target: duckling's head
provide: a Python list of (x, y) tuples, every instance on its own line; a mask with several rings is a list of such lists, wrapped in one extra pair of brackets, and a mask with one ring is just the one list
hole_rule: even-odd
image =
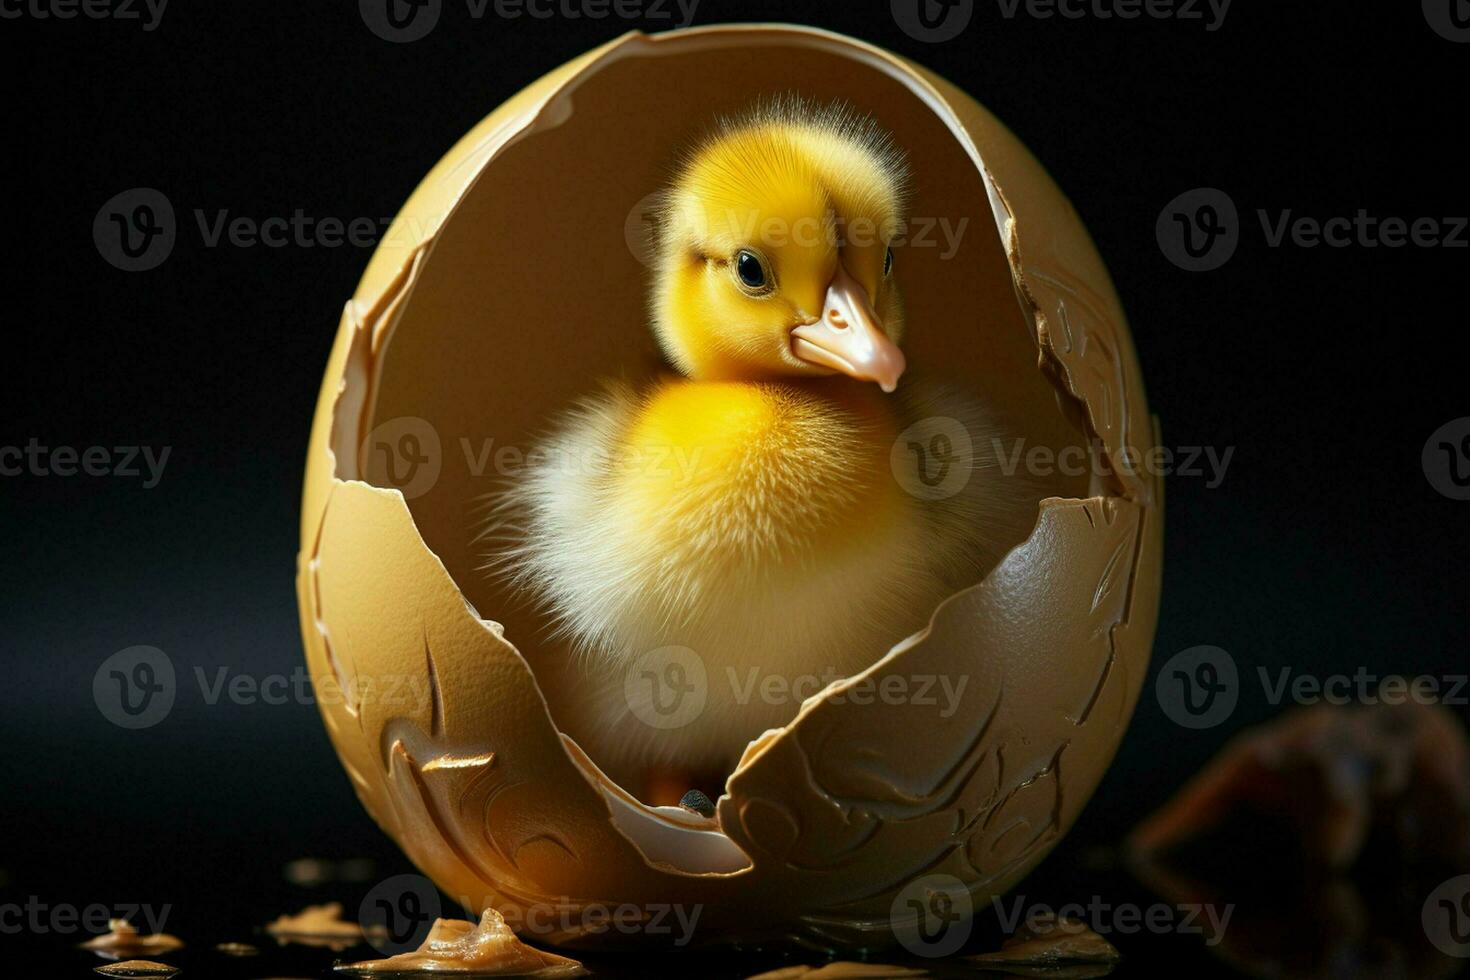
[(894, 278), (894, 240), (902, 228), (906, 170), (889, 137), (870, 122), (840, 107), (818, 107), (790, 99), (758, 107), (745, 117), (724, 123), (688, 155), (669, 188), (659, 226), (652, 303), (655, 330), (668, 356), (683, 373), (697, 380), (761, 380), (841, 374), (876, 383), (892, 392), (906, 364), (898, 345), (903, 330), (902, 303)]

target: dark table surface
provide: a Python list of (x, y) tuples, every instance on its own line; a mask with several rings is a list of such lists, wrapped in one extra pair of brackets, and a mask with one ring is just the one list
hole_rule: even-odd
[[(959, 954), (939, 960), (916, 957), (897, 947), (856, 958), (929, 970), (935, 978), (987, 975), (959, 957), (996, 950), (1004, 936), (1000, 924), (1020, 911), (1069, 910), (1105, 934), (1124, 957), (1110, 976), (1272, 977), (1431, 978), (1461, 976), (1470, 961), (1448, 957), (1431, 946), (1419, 919), (1423, 898), (1437, 882), (1380, 874), (1330, 880), (1310, 886), (1261, 864), (1269, 856), (1242, 851), (1226, 856), (1244, 883), (1192, 881), (1190, 891), (1155, 891), (1116, 864), (1110, 851), (1069, 840), (1013, 893), (979, 909)], [(280, 914), (326, 901), (340, 901), (353, 919), (362, 900), (385, 879), (414, 870), (387, 846), (321, 860), (328, 881), (304, 885), (286, 880), (287, 853), (258, 848), (204, 853), (197, 838), (156, 841), (98, 864), (85, 880), (69, 880), (27, 863), (23, 849), (0, 903), (44, 902), (42, 922), (57, 905), (102, 902), (124, 910), (130, 900), (162, 914), (162, 929), (186, 941), (185, 949), (155, 958), (183, 968), (184, 976), (230, 978), (321, 977), (333, 976), (333, 964), (382, 956), (366, 943), (341, 951), (279, 943), (260, 928)], [(792, 945), (765, 948), (632, 951), (620, 955), (575, 954), (597, 977), (674, 977), (743, 978), (781, 966), (823, 963), (827, 957)], [(19, 957), (41, 976), (85, 977), (104, 960), (75, 946), (88, 936), (71, 928), (3, 936), (0, 957)], [(260, 955), (235, 959), (213, 949), (225, 941), (254, 944)], [(1228, 916), (1222, 937), (1211, 936), (1210, 917)], [(219, 861), (219, 877), (202, 873), (210, 860)]]

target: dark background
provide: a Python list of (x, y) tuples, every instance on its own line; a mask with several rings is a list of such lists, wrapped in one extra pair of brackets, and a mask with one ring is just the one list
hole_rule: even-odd
[[(370, 254), (366, 248), (205, 248), (193, 226), (193, 208), (246, 216), (391, 217), (429, 167), (474, 123), (526, 83), (626, 29), (664, 30), (660, 21), (469, 18), (463, 3), (449, 0), (437, 30), (414, 44), (390, 45), (367, 31), (353, 3), (177, 3), (151, 33), (119, 20), (0, 19), (16, 68), (6, 126), (13, 190), (7, 239), (2, 444), (172, 447), (162, 483), (146, 490), (137, 478), (0, 477), (0, 601), (5, 686), (0, 724), (0, 884), (51, 903), (170, 902), (170, 930), (247, 928), (302, 901), (281, 882), (281, 865), (301, 855), (376, 857), (382, 875), (408, 867), (360, 809), (312, 705), (208, 705), (186, 689), (164, 724), (132, 733), (107, 723), (91, 698), (92, 674), (110, 653), (139, 643), (163, 648), (182, 672), (289, 674), (302, 664), (293, 583), (303, 450), (336, 320)], [(1216, 32), (1197, 21), (1002, 18), (994, 2), (979, 2), (967, 31), (947, 43), (920, 43), (899, 30), (886, 3), (701, 2), (694, 22), (784, 20), (816, 24), (878, 43), (935, 69), (987, 104), (1047, 165), (1091, 230), (1122, 294), (1166, 445), (1236, 447), (1227, 477), (1217, 489), (1183, 476), (1169, 482), (1164, 600), (1153, 666), (1197, 643), (1225, 647), (1252, 678), (1257, 665), (1314, 673), (1464, 674), (1468, 504), (1444, 498), (1426, 481), (1419, 454), (1431, 431), (1467, 412), (1464, 248), (1268, 248), (1255, 209), (1316, 216), (1436, 217), (1467, 214), (1463, 141), (1470, 47), (1437, 36), (1416, 4), (1237, 3)], [(1036, 900), (1062, 902), (1091, 849), (1117, 840), (1241, 728), (1277, 712), (1250, 682), (1230, 723), (1198, 734), (1179, 729), (1159, 710), (1151, 676), (1118, 759), (1073, 833), (1031, 881)], [(1227, 191), (1246, 222), (1239, 251), (1221, 270), (1193, 275), (1169, 263), (1155, 239), (1155, 218), (1174, 196), (1202, 185)], [(180, 241), (154, 271), (127, 274), (104, 262), (93, 243), (92, 219), (111, 196), (139, 185), (163, 190), (180, 214)], [(1226, 969), (1186, 940), (1158, 939), (1205, 973)]]

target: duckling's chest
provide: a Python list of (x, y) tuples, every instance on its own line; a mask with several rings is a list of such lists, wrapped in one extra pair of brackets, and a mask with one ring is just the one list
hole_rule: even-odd
[(889, 457), (896, 434), (896, 421), (883, 395), (853, 386), (698, 382), (665, 382), (649, 394), (627, 422), (624, 456), (607, 486), (611, 506), (641, 534), (684, 552), (693, 547), (713, 556), (748, 559), (777, 552), (795, 555), (810, 549), (841, 549), (846, 542), (896, 519), (905, 502), (890, 473)]

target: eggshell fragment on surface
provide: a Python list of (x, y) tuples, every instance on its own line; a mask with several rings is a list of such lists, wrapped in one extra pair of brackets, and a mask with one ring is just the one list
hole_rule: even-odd
[(307, 907), (297, 914), (284, 914), (264, 927), (266, 932), (276, 937), (278, 941), (338, 949), (345, 949), (363, 940), (364, 933), (360, 925), (342, 918), (343, 907), (340, 903), (332, 902)]
[(165, 933), (143, 934), (133, 925), (125, 919), (111, 919), (109, 923), (109, 932), (80, 944), (80, 948), (86, 949), (111, 958), (131, 957), (142, 955), (159, 955), (183, 948), (184, 944), (178, 937)]
[[(298, 591), (308, 664), (317, 689), (323, 720), (356, 792), (374, 818), (446, 893), (519, 927), (543, 908), (570, 909), (536, 940), (583, 947), (671, 941), (670, 906), (690, 914), (696, 943), (794, 935), (842, 949), (891, 943), (897, 898), (924, 876), (958, 878), (978, 906), (1015, 884), (1070, 828), (1110, 762), (1138, 698), (1157, 617), (1163, 501), (1158, 478), (1117, 463), (1158, 443), (1125, 319), (1102, 262), (1075, 212), (1026, 149), (979, 104), (929, 72), (857, 40), (797, 27), (737, 26), (622, 37), (556, 70), (493, 112), (438, 164), (404, 207), (344, 311), (322, 389), (306, 466)], [(607, 375), (647, 376), (659, 362), (642, 320), (646, 276), (624, 230), (697, 123), (743, 107), (753, 76), (767, 89), (847, 102), (875, 116), (920, 167), (911, 213), (969, 228), (952, 256), (911, 245), (904, 256), (910, 364), (947, 366), (994, 399), (1039, 447), (1100, 446), (1109, 470), (1043, 479), (1033, 526), (1013, 528), (1014, 550), (981, 581), (941, 603), (927, 628), (874, 655), (872, 667), (792, 709), (793, 721), (750, 744), (711, 821), (673, 808), (646, 807), (602, 773), (587, 747), (557, 727), (556, 659), (512, 599), (480, 573), (467, 530), (466, 503), (484, 493), (483, 447), (533, 447), (547, 420)], [(842, 697), (857, 685), (918, 676), (966, 677), (966, 694), (952, 715)], [(411, 435), (418, 466), (394, 470), (375, 444)], [(633, 931), (591, 925), (610, 905), (633, 909)], [(486, 274), (531, 268), (537, 276)]]
[(1109, 965), (1122, 959), (1117, 949), (1080, 919), (1053, 914), (1028, 922), (1004, 942), (1000, 951), (967, 957), (968, 961), (991, 969), (1005, 969), (1009, 967), (1053, 967), (1090, 964)]
[(338, 965), (338, 971), (366, 974), (377, 973), (395, 974), (407, 972), (468, 973), (478, 977), (501, 976), (535, 977), (545, 980), (586, 975), (588, 971), (574, 960), (537, 950), (521, 942), (499, 914), (487, 909), (478, 924), (462, 920), (436, 919), (423, 944), (416, 950), (381, 959)]
[(258, 955), (260, 950), (252, 944), (240, 942), (223, 942), (215, 945), (214, 950), (227, 956), (243, 958)]
[(159, 962), (134, 959), (106, 965), (94, 967), (93, 971), (104, 976), (119, 978), (170, 978), (181, 972), (178, 967)]
[(926, 970), (881, 964), (844, 961), (836, 961), (819, 966), (797, 966), (781, 968), (747, 978), (747, 980), (903, 980), (930, 976)]

